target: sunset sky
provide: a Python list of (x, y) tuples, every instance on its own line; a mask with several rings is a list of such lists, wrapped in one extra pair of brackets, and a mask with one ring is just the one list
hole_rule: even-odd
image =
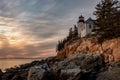
[(45, 57), (52, 56), (56, 55), (55, 46), (56, 48), (57, 41), (63, 39), (68, 33), (69, 28), (74, 26), (74, 23), (75, 25), (77, 21), (79, 16), (82, 14), (86, 18), (90, 17), (95, 18), (93, 15), (94, 8), (96, 5), (100, 0), (0, 0), (0, 58), (10, 58), (17, 57), (15, 58), (23, 57), (32, 58), (41, 57)]

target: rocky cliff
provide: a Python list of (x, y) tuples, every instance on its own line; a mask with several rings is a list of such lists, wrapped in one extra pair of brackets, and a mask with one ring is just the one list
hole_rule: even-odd
[(89, 37), (87, 38), (77, 38), (68, 42), (65, 43), (64, 49), (58, 52), (57, 56), (44, 59), (39, 61), (35, 61), (31, 63), (20, 65), (19, 67), (9, 68), (11, 69), (6, 69), (6, 72), (2, 72), (0, 69), (0, 80), (120, 80), (120, 76), (119, 78), (120, 72), (120, 38), (117, 38), (105, 41), (101, 44), (98, 43), (98, 39), (95, 37)]
[(72, 40), (66, 43), (65, 42), (64, 49), (58, 52), (57, 54), (57, 58), (59, 59), (63, 59), (67, 57), (77, 51), (80, 52), (86, 53), (86, 54), (90, 52), (96, 53), (100, 53), (103, 57), (105, 62), (118, 61), (120, 60), (120, 38), (110, 39), (112, 40), (106, 40), (101, 44), (98, 43), (98, 39), (95, 37), (92, 37), (88, 38), (81, 38)]

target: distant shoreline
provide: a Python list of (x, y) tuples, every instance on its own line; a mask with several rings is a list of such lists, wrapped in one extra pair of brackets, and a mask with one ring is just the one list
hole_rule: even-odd
[(43, 59), (41, 58), (0, 58), (0, 68), (4, 73), (6, 69), (8, 69), (18, 67), (21, 65), (24, 65), (30, 63), (34, 61), (39, 61)]
[(44, 59), (42, 58), (0, 58), (1, 59)]

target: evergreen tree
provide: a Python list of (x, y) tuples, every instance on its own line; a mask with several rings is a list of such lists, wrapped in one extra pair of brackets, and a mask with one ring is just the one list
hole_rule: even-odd
[[(116, 17), (114, 23), (115, 34), (117, 34), (114, 36), (119, 37), (120, 37), (120, 10), (119, 8), (116, 14)], [(119, 3), (119, 7), (120, 9), (120, 5)]]
[(69, 33), (67, 39), (68, 40), (69, 40), (73, 38), (73, 32), (72, 28), (69, 29)]
[(78, 37), (78, 29), (76, 25), (74, 25), (74, 30), (73, 35), (74, 37)]
[(96, 24), (98, 28), (95, 30), (93, 31), (97, 31), (98, 34), (99, 32), (99, 36), (100, 34), (102, 38), (109, 38), (114, 37), (118, 34), (120, 34), (115, 32), (119, 29), (117, 28), (120, 28), (120, 25), (117, 24), (120, 22), (119, 18), (120, 20), (120, 16), (118, 16), (118, 9), (117, 5), (119, 1), (115, 0), (101, 0), (101, 1), (98, 5), (97, 3), (96, 10), (94, 13), (95, 14), (97, 19), (96, 18), (95, 24)]
[(56, 51), (59, 51), (63, 49), (63, 41), (58, 41), (58, 43), (56, 47)]
[(56, 47), (56, 51), (61, 51), (64, 47), (64, 46), (67, 41), (67, 39), (66, 38), (62, 39), (64, 40), (58, 41), (58, 43)]

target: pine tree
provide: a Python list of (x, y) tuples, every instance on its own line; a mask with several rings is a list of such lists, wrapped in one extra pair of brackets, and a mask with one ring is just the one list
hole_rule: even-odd
[(117, 17), (118, 12), (118, 8), (117, 5), (119, 1), (115, 0), (101, 0), (101, 1), (98, 5), (97, 3), (96, 10), (94, 13), (95, 16), (96, 14), (96, 18), (97, 18), (95, 22), (95, 24), (96, 24), (98, 28), (95, 30), (93, 31), (98, 31), (96, 32), (100, 34), (98, 35), (101, 35), (102, 38), (108, 38), (115, 37), (116, 36), (116, 32), (118, 28), (119, 26), (120, 28), (120, 25), (119, 25), (115, 23), (120, 22), (119, 19), (120, 17)]
[(74, 30), (73, 35), (74, 37), (78, 37), (78, 27), (77, 29), (76, 25), (74, 25)]
[(69, 33), (67, 39), (68, 40), (69, 40), (73, 38), (73, 32), (72, 28), (69, 29)]
[(119, 8), (116, 14), (117, 14), (115, 20), (114, 25), (116, 37), (120, 37), (120, 5), (119, 3)]
[(64, 48), (63, 45), (63, 41), (61, 40), (62, 41), (58, 41), (58, 43), (56, 47), (56, 51), (59, 51), (63, 49)]
[(58, 41), (58, 43), (56, 47), (56, 51), (60, 51), (60, 41)]

